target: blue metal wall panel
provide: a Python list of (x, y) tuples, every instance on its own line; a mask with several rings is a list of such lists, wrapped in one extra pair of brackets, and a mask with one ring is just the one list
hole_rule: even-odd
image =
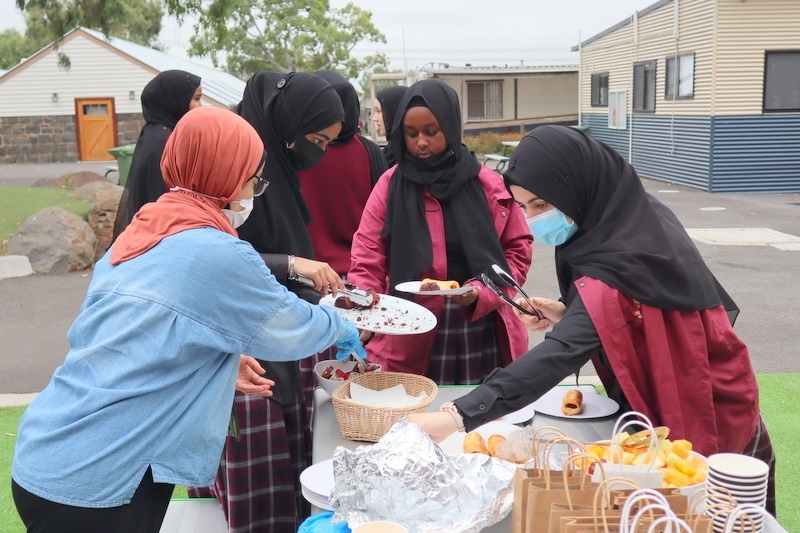
[(589, 133), (595, 138), (607, 143), (633, 163), (640, 176), (647, 178), (708, 190), (710, 138), (710, 118), (689, 116), (671, 117), (638, 114), (627, 116), (633, 123), (633, 131), (632, 154), (629, 154), (629, 130), (612, 130), (607, 128), (607, 115), (583, 115), (582, 123), (590, 128)]
[(583, 114), (581, 118), (582, 125), (589, 128), (588, 132), (592, 137), (601, 141), (607, 144), (628, 160), (629, 135), (628, 130), (622, 130), (610, 129), (607, 127), (608, 123), (608, 118), (606, 114), (599, 115), (589, 114)]
[(633, 120), (632, 154), (629, 158), (628, 130), (611, 130), (607, 128), (607, 116), (603, 115), (583, 115), (582, 123), (590, 128), (589, 133), (594, 137), (607, 143), (631, 161), (642, 177), (694, 187), (713, 192), (800, 193), (800, 114), (769, 114), (752, 116), (676, 117), (636, 114), (628, 118)]
[(711, 192), (746, 192), (795, 193), (800, 192), (800, 114), (765, 114), (767, 115), (713, 117), (714, 148), (712, 157), (713, 173)]

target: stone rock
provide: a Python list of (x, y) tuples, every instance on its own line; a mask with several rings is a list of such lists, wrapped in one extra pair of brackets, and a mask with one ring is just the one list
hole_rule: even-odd
[(97, 173), (89, 171), (81, 171), (77, 172), (65, 174), (56, 179), (56, 185), (59, 186), (77, 189), (81, 186), (94, 181), (105, 181), (111, 184), (111, 182), (101, 175)]
[(51, 187), (58, 186), (56, 179), (50, 178), (42, 178), (31, 185), (31, 187)]
[(6, 255), (4, 256), (0, 256), (0, 279), (13, 278), (27, 276), (33, 273), (33, 271), (28, 257), (20, 255)]
[(34, 271), (40, 273), (56, 274), (86, 269), (93, 265), (94, 259), (96, 237), (92, 229), (86, 221), (60, 207), (48, 207), (30, 216), (7, 242), (6, 248), (9, 255), (27, 255)]
[(97, 195), (106, 191), (113, 191), (119, 199), (124, 188), (105, 179), (101, 181), (93, 181), (80, 186), (70, 193), (70, 196), (74, 196), (83, 198), (94, 201)]
[(94, 182), (83, 186), (74, 192), (81, 196), (90, 193), (93, 201), (88, 216), (88, 222), (96, 236), (94, 261), (101, 258), (111, 245), (115, 220), (120, 200), (124, 187), (112, 183)]

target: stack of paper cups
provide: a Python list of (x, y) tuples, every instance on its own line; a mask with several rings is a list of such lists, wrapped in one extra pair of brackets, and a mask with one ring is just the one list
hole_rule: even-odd
[[(746, 455), (729, 453), (712, 454), (708, 459), (708, 466), (707, 485), (709, 489), (709, 503), (724, 503), (726, 500), (721, 490), (715, 497), (713, 487), (720, 487), (727, 490), (738, 504), (753, 504), (764, 508), (766, 504), (769, 466), (761, 460)], [(763, 514), (753, 513), (750, 520), (742, 520), (735, 530), (744, 533), (761, 533), (763, 526)], [(721, 533), (725, 530), (726, 514), (715, 515), (713, 519), (715, 533)]]

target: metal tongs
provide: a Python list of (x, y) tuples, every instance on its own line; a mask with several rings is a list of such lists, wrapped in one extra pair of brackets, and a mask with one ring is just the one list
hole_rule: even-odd
[[(485, 273), (481, 273), (481, 278), (484, 284), (487, 286), (496, 294), (507, 303), (518, 310), (522, 313), (531, 316), (535, 316), (541, 320), (545, 318), (538, 309), (532, 307), (532, 311), (521, 306), (503, 292), (500, 289)], [(492, 264), (492, 269), (499, 278), (509, 285), (514, 287), (518, 292), (530, 302), (531, 299), (518, 283), (514, 279), (513, 277), (496, 264)]]
[[(347, 297), (355, 303), (362, 306), (367, 307), (371, 306), (374, 298), (372, 294), (351, 284), (345, 283), (347, 288), (338, 290), (337, 294), (343, 295)], [(297, 281), (311, 287), (315, 285), (314, 281), (310, 278), (302, 274), (298, 274)]]

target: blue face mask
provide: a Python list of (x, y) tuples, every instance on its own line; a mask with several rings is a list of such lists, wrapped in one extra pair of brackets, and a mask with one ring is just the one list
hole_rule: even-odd
[(528, 225), (535, 239), (552, 246), (559, 246), (569, 240), (578, 231), (578, 225), (573, 222), (569, 222), (564, 214), (556, 208), (527, 219)]

